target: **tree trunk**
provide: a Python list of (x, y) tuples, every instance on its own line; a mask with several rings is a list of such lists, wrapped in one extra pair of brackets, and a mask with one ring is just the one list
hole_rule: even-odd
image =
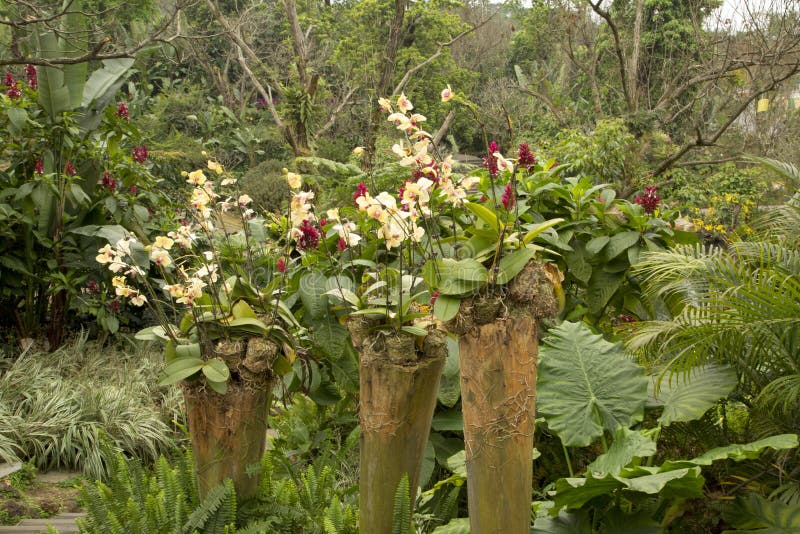
[(470, 528), (471, 534), (528, 534), (531, 522), (532, 465), (537, 351), (536, 321), (529, 316), (511, 317), (475, 327), (460, 337), (460, 355), (462, 406), (464, 424)]
[(412, 510), (424, 452), (427, 443), (441, 375), (445, 361), (445, 356), (427, 357), (410, 364), (399, 364), (380, 359), (365, 359), (362, 354), (360, 374), (360, 404), (361, 441), (360, 462), (360, 533), (391, 534), (395, 492), (404, 474), (408, 476)]
[(246, 471), (249, 465), (260, 463), (266, 445), (267, 418), (271, 400), (271, 391), (274, 380), (265, 387), (253, 387), (250, 383), (230, 380), (226, 394), (221, 395), (206, 387), (184, 384), (183, 391), (186, 404), (187, 419), (201, 499), (213, 488), (228, 478), (232, 479), (239, 502), (256, 496), (259, 488), (259, 476), (249, 476)]

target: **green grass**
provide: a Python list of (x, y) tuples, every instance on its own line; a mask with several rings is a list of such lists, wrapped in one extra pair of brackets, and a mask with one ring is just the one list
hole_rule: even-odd
[(23, 353), (15, 360), (8, 358), (0, 359), (0, 457), (4, 461), (29, 460), (39, 469), (64, 468), (81, 470), (88, 477), (104, 478), (110, 448), (100, 446), (104, 440), (114, 448), (148, 463), (175, 446), (175, 423), (180, 421), (180, 394), (178, 390), (157, 387), (157, 377), (162, 356), (156, 348), (123, 339), (115, 347), (104, 347), (88, 341), (84, 335), (78, 337), (54, 353), (36, 352)]

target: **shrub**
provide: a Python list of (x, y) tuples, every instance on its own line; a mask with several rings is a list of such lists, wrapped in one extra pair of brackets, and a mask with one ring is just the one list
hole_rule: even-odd
[(283, 162), (274, 160), (267, 160), (259, 164), (245, 173), (240, 180), (240, 186), (243, 192), (249, 194), (257, 210), (280, 213), (285, 212), (290, 196), (289, 189), (285, 177), (281, 171), (284, 166)]

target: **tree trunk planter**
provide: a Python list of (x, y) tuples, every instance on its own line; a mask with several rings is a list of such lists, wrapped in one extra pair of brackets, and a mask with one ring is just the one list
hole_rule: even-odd
[(366, 334), (367, 324), (363, 320), (350, 322), (349, 326), (360, 357), (360, 413), (361, 435), (360, 464), (360, 533), (392, 533), (392, 518), (397, 487), (404, 475), (408, 477), (412, 510), (438, 391), (440, 378), (447, 355), (446, 335), (439, 331), (430, 332), (421, 345), (413, 342), (414, 338), (402, 339), (392, 336)]
[(537, 319), (555, 314), (557, 306), (552, 284), (541, 265), (531, 263), (511, 282), (501, 306), (497, 306), (497, 299), (482, 297), (463, 302), (458, 315), (446, 326), (460, 334), (459, 343), (462, 407), (464, 423), (470, 529), (471, 534), (529, 534), (531, 521), (532, 465), (536, 382), (537, 342)]
[(199, 489), (200, 499), (204, 498), (210, 490), (227, 479), (232, 479), (239, 502), (255, 497), (259, 488), (259, 475), (247, 475), (248, 466), (260, 463), (266, 444), (267, 419), (271, 401), (271, 392), (276, 380), (270, 369), (280, 349), (271, 341), (256, 338), (245, 340), (224, 340), (217, 343), (211, 355), (221, 357), (226, 361), (231, 373), (226, 394), (216, 393), (200, 381), (188, 381), (183, 383), (183, 392), (185, 400), (188, 425)]

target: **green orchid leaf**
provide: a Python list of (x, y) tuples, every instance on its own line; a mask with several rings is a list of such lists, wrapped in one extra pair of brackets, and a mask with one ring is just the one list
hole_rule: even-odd
[(172, 385), (193, 375), (200, 371), (206, 363), (201, 358), (185, 357), (178, 357), (165, 367), (162, 378), (159, 382), (160, 386)]
[(539, 223), (535, 224), (531, 226), (527, 227), (528, 231), (523, 238), (522, 242), (525, 244), (528, 244), (540, 234), (548, 229), (553, 227), (558, 224), (565, 220), (562, 218), (555, 218)]
[(494, 230), (499, 233), (501, 224), (496, 214), (483, 205), (470, 202), (467, 202), (463, 205), (487, 225)]
[(227, 392), (228, 386), (228, 382), (218, 382), (207, 380), (207, 384), (212, 390), (221, 395), (223, 395)]
[(262, 321), (260, 319), (247, 317), (242, 317), (227, 322), (227, 326), (230, 331), (252, 335), (265, 335), (268, 331), (267, 325)]
[(527, 264), (535, 255), (536, 251), (530, 248), (521, 248), (501, 258), (498, 264), (498, 271), (496, 281), (499, 284), (507, 284), (518, 274), (522, 271)]
[(216, 382), (226, 382), (230, 377), (230, 372), (224, 361), (221, 358), (218, 357), (207, 360), (202, 369), (203, 373), (209, 381)]
[(410, 334), (416, 336), (426, 336), (429, 332), (423, 328), (411, 325), (401, 326), (402, 331)]
[(471, 258), (457, 260), (447, 259), (429, 260), (423, 267), (423, 277), (428, 287), (445, 295), (467, 295), (475, 292), (486, 284), (488, 280), (488, 271), (481, 263)]
[(443, 322), (449, 321), (455, 317), (459, 310), (461, 301), (460, 299), (447, 295), (439, 295), (435, 301), (433, 311), (436, 318)]
[(202, 359), (201, 350), (199, 343), (192, 343), (190, 344), (180, 344), (175, 347), (177, 358), (181, 360), (190, 358), (197, 359)]
[(256, 313), (249, 304), (243, 300), (237, 300), (231, 308), (231, 313), (235, 319), (246, 318), (256, 318)]
[(557, 433), (566, 446), (587, 446), (606, 430), (612, 432), (621, 427), (629, 427), (642, 419), (647, 393), (647, 382), (642, 368), (628, 359), (621, 347), (605, 341), (602, 336), (593, 334), (585, 324), (566, 322), (550, 330), (540, 350), (539, 375), (537, 389), (538, 410), (545, 418), (551, 430)]

